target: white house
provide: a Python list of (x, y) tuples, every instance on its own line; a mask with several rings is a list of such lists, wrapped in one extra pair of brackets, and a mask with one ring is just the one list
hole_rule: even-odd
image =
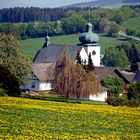
[(89, 100), (100, 101), (104, 101), (102, 102), (106, 101), (108, 94), (108, 93), (106, 89), (105, 89), (101, 91), (102, 92), (96, 95), (89, 95)]

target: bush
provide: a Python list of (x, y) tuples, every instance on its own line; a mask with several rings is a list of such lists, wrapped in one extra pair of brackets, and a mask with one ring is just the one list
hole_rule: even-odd
[(107, 103), (110, 105), (115, 106), (120, 106), (120, 104), (121, 106), (120, 101), (117, 97), (113, 96), (109, 96), (107, 99)]
[(126, 94), (124, 94), (117, 99), (119, 106), (128, 105), (128, 98)]
[(119, 94), (123, 92), (123, 80), (122, 79), (117, 77), (108, 76), (104, 78), (101, 82), (102, 85), (108, 88), (108, 89), (111, 94), (112, 95), (116, 97), (119, 97)]
[(0, 96), (7, 96), (6, 92), (7, 91), (2, 88), (0, 88)]
[(137, 98), (133, 98), (130, 100), (128, 100), (128, 98), (126, 94), (123, 95), (118, 98), (114, 96), (109, 96), (106, 101), (109, 105), (116, 106), (125, 106), (134, 107), (138, 107), (140, 103), (140, 100)]
[(110, 105), (111, 105), (116, 102), (116, 97), (114, 96), (108, 96), (107, 100), (105, 101)]
[(133, 107), (138, 107), (140, 103), (140, 101), (137, 97), (137, 99), (132, 98), (132, 99), (128, 101), (128, 106)]
[(129, 100), (134, 99), (136, 99), (140, 100), (140, 82), (137, 82), (129, 86), (128, 93), (128, 98)]

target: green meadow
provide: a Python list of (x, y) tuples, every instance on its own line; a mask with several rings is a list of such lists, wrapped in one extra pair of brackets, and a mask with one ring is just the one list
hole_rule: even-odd
[(127, 20), (123, 23), (124, 27), (128, 28), (138, 33), (140, 33), (140, 17), (134, 17), (136, 18), (131, 18)]
[[(32, 39), (22, 40), (20, 41), (22, 53), (32, 58), (33, 58), (37, 51), (38, 50), (42, 47), (45, 40), (44, 38), (34, 38), (36, 39)], [(99, 43), (101, 47), (101, 53), (104, 54), (105, 49), (110, 46), (113, 47), (120, 44), (125, 43), (130, 43), (133, 41), (131, 40), (120, 40), (119, 38), (107, 37), (101, 34), (100, 33), (100, 38)], [(72, 35), (67, 35), (52, 37), (50, 39), (50, 43), (53, 44), (58, 44), (71, 45), (75, 45), (80, 43), (79, 40), (79, 35), (81, 34), (74, 34)], [(130, 18), (123, 23), (123, 26), (126, 28), (128, 28), (136, 32), (136, 33), (140, 33), (140, 17), (136, 17), (134, 18)]]
[[(32, 39), (22, 40), (20, 41), (22, 53), (25, 54), (30, 57), (33, 58), (37, 51), (42, 48), (43, 44), (45, 41), (45, 39), (43, 38), (34, 38), (36, 39)], [(74, 34), (72, 35), (66, 35), (62, 36), (50, 37), (50, 44), (57, 44), (72, 45), (76, 45), (80, 43), (79, 40), (79, 34)], [(106, 48), (111, 46), (113, 47), (120, 44), (124, 43), (128, 43), (128, 41), (122, 40), (116, 39), (118, 38), (107, 37), (103, 35), (100, 35), (100, 38), (99, 43), (101, 47), (101, 51), (103, 55)]]

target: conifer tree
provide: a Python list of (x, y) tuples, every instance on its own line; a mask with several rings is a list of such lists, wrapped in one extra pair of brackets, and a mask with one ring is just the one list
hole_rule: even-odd
[(91, 71), (94, 71), (94, 67), (91, 56), (91, 53), (89, 53), (88, 58), (88, 64), (85, 63), (83, 66), (83, 67), (87, 73)]
[(94, 67), (91, 56), (91, 53), (89, 53), (88, 60), (88, 69), (89, 71), (93, 71), (94, 69)]
[(81, 65), (82, 67), (82, 60), (80, 54), (80, 52), (78, 52), (76, 59), (76, 63)]

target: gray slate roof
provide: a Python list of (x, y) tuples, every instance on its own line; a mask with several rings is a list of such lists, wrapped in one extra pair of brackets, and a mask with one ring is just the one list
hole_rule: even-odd
[[(33, 63), (56, 63), (56, 61), (58, 61), (63, 50), (65, 46), (66, 45), (51, 44), (50, 43), (48, 47), (44, 47), (37, 52), (34, 59), (33, 58)], [(82, 49), (82, 46), (67, 46), (67, 49), (68, 53), (72, 60), (75, 60), (78, 52), (79, 51)]]
[(99, 79), (100, 80), (101, 80), (107, 76), (111, 76), (115, 77), (119, 76), (115, 73), (115, 68), (105, 67), (95, 67), (95, 72), (97, 75)]
[(100, 80), (101, 80), (107, 76), (119, 77), (127, 84), (132, 83), (134, 79), (135, 75), (136, 74), (132, 72), (122, 71), (121, 71), (115, 68), (105, 67), (95, 67), (95, 72)]
[(131, 83), (134, 81), (134, 76), (135, 78), (136, 73), (132, 72), (122, 71), (119, 72)]

